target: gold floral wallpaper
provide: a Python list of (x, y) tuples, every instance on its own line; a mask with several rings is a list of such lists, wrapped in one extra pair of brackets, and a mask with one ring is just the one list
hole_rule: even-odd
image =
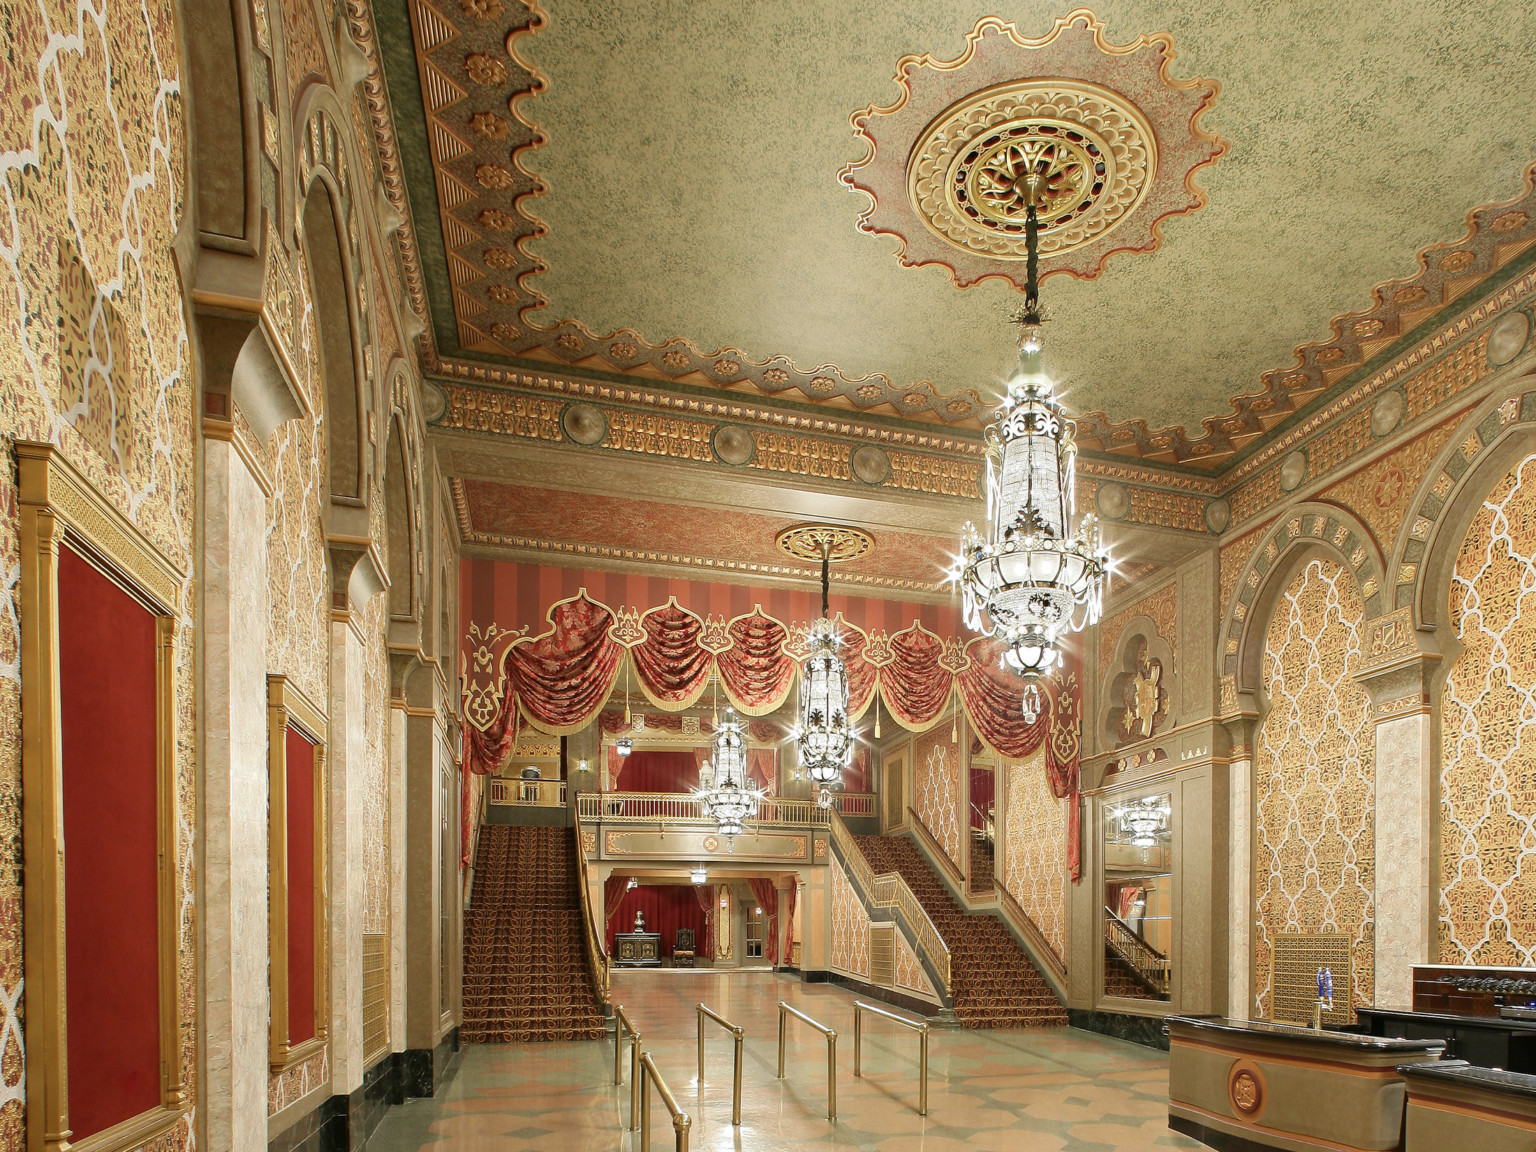
[[(49, 440), (188, 576), (180, 592), (175, 682), (181, 819), (176, 848), (183, 893), (180, 932), (184, 956), (195, 956), (192, 861), (196, 820), (192, 611), (194, 606), (192, 402), (181, 286), (169, 247), (181, 218), (186, 181), (177, 24), (173, 7), (104, 1), (96, 5), (8, 5), (0, 22), (8, 45), (0, 93), (0, 428), (5, 454), (0, 470), (0, 841), (0, 1147), (20, 1148), (24, 1140), (20, 782), (19, 521), (12, 439)], [(183, 1068), (195, 1091), (195, 970), (189, 961), (182, 969)], [(186, 1122), (158, 1142), (166, 1148), (190, 1148), (194, 1139)]]
[(1261, 1017), (1272, 1011), (1270, 967), (1273, 941), (1281, 933), (1346, 933), (1352, 938), (1352, 1004), (1370, 1005), (1374, 996), (1374, 739), (1366, 693), (1354, 679), (1361, 663), (1363, 603), (1349, 571), (1329, 558), (1308, 559), (1277, 601), (1266, 635), (1262, 680), (1268, 708), (1255, 741), (1255, 987)]
[(835, 970), (867, 981), (869, 977), (869, 917), (837, 859), (832, 857), (829, 861), (831, 908), (831, 967)]
[(953, 739), (950, 724), (941, 723), (913, 741), (914, 809), (918, 816), (958, 869), (961, 863), (962, 839), (960, 757), (960, 744)]
[(1454, 565), (1448, 621), (1461, 637), (1462, 649), (1448, 675), (1440, 705), (1442, 741), (1440, 847), (1439, 960), (1448, 964), (1536, 965), (1536, 579), (1536, 455), (1530, 455), (1499, 481), (1475, 514)]
[(1041, 932), (1060, 961), (1066, 958), (1067, 895), (1069, 887), (1067, 868), (1068, 801), (1055, 797), (1046, 777), (1044, 745), (1026, 761), (1007, 765), (1002, 870), (1005, 888)]

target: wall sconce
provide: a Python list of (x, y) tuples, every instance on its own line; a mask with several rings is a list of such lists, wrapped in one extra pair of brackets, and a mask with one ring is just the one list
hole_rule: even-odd
[(579, 772), (586, 773), (590, 771), (589, 761), (585, 758), (579, 758), (577, 768)]

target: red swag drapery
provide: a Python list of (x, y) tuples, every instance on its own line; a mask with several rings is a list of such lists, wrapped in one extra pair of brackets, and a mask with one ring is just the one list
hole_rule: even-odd
[(756, 899), (763, 910), (764, 932), (764, 956), (770, 965), (779, 965), (777, 895), (772, 881), (764, 878), (752, 878), (750, 882), (751, 889)]
[[(746, 716), (762, 716), (780, 707), (792, 692), (806, 641), (805, 625), (789, 626), (763, 612), (761, 604), (727, 622), (717, 617), (707, 622), (673, 600), (643, 613), (619, 612), (593, 600), (583, 591), (547, 610), (548, 630), (536, 636), (499, 631), (507, 646), (466, 652), (466, 705), (469, 771), (492, 773), (511, 750), (521, 717), (540, 732), (569, 735), (591, 723), (615, 690), (627, 658), (632, 687), (663, 712), (677, 711), (699, 700), (714, 674), (732, 705)], [(954, 697), (982, 742), (1006, 759), (1024, 759), (1045, 744), (1045, 764), (1054, 794), (1069, 803), (1069, 866), (1074, 880), (1080, 875), (1079, 730), (1081, 695), (1070, 652), (1067, 669), (1046, 682), (1046, 716), (1031, 726), (1022, 716), (1023, 680), (1000, 665), (1001, 646), (991, 639), (946, 640), (916, 622), (891, 634), (864, 632), (837, 615), (849, 675), (851, 714), (862, 715), (878, 692), (894, 720), (909, 730), (922, 731), (941, 721)]]

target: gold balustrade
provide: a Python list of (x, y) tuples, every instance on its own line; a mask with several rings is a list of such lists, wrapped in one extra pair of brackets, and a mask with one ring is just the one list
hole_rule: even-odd
[[(669, 793), (583, 792), (578, 794), (578, 814), (589, 820), (601, 822), (632, 822), (646, 824), (692, 825), (714, 828), (715, 822), (704, 815), (698, 800), (690, 793)], [(758, 815), (745, 822), (751, 827), (770, 826), (827, 827), (830, 822), (832, 811), (820, 807), (815, 800), (780, 799), (769, 797), (760, 803)]]
[(487, 803), (492, 806), (563, 807), (567, 800), (567, 781), (554, 779), (527, 779), (494, 777), (489, 780)]

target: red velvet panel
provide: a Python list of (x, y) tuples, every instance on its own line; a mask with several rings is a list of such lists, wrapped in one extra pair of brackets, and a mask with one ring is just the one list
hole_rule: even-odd
[(314, 865), (315, 843), (314, 745), (295, 729), (289, 728), (286, 733), (287, 919), (288, 946), (287, 964), (289, 1044), (296, 1045), (315, 1036), (315, 882)]
[(667, 793), (689, 793), (698, 786), (698, 770), (694, 752), (690, 749), (678, 751), (654, 750), (636, 750), (628, 757), (621, 776), (622, 790), (628, 792)]
[(76, 1142), (161, 1104), (159, 995), (156, 621), (153, 615), (67, 547), (60, 549), (59, 576), (60, 711), (62, 732), (69, 1119)]
[(696, 956), (706, 958), (713, 957), (713, 936), (706, 932), (705, 916), (691, 885), (641, 885), (628, 891), (607, 924), (609, 955), (614, 953), (614, 934), (632, 932), (636, 910), (644, 911), (645, 931), (657, 933), (661, 936), (661, 953), (664, 958), (672, 954), (678, 928), (694, 929)]

